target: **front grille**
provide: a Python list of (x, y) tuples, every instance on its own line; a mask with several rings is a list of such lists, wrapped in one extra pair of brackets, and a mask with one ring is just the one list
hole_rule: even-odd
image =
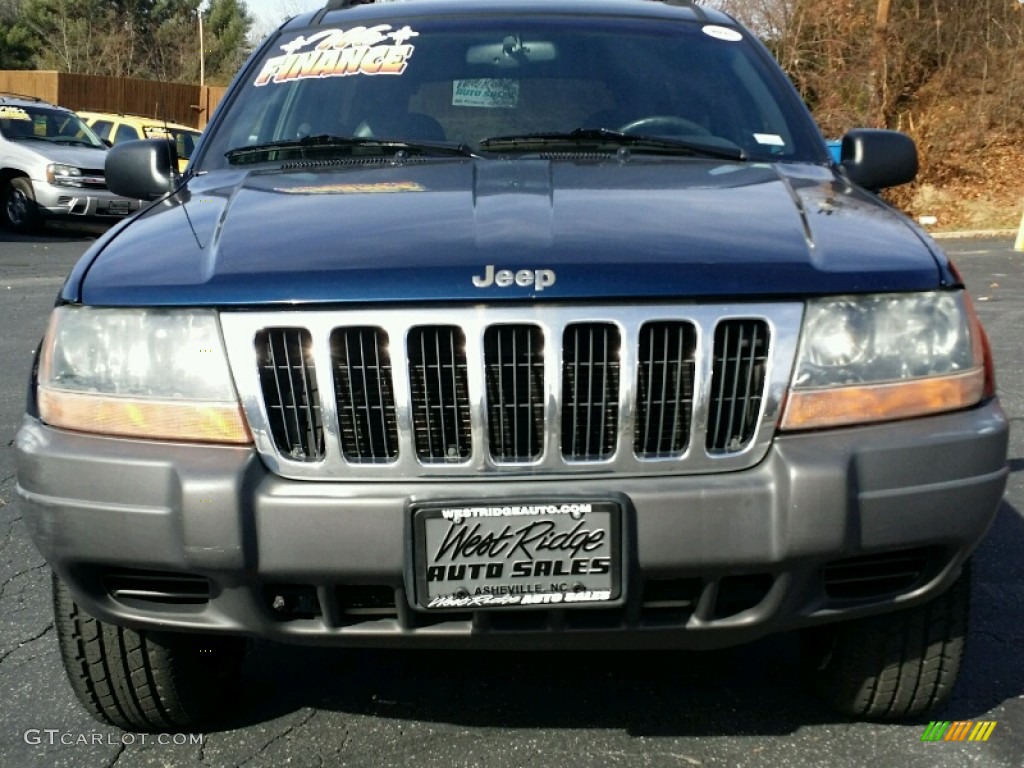
[(105, 173), (104, 169), (82, 169), (82, 175), (91, 179), (96, 179), (96, 181), (82, 181), (80, 185), (84, 188), (97, 189), (106, 189), (105, 177)]
[(336, 401), (340, 406), (338, 412), (342, 450), (347, 461), (357, 463), (391, 461), (398, 453), (398, 441), (389, 349), (387, 334), (378, 328), (366, 327), (336, 329), (331, 336), (331, 351)]
[(470, 432), (465, 337), (461, 329), (451, 326), (415, 327), (409, 334), (407, 349), (409, 364), (416, 452), (420, 460), (426, 462), (462, 461), (469, 457), (472, 443)]
[(255, 344), (261, 385), (272, 435), (278, 450), (292, 460), (320, 460), (324, 454), (324, 438), (316, 371), (311, 351), (311, 336), (308, 330), (277, 328), (263, 331), (256, 336)]
[(685, 450), (688, 441), (694, 394), (696, 332), (691, 324), (660, 322), (647, 324), (642, 328), (638, 353), (637, 378), (637, 401), (634, 446), (637, 455), (650, 458), (678, 456)]
[(616, 326), (606, 323), (572, 324), (564, 331), (562, 349), (562, 455), (572, 461), (589, 461), (606, 459), (614, 453), (618, 419), (620, 353), (620, 337)]
[[(473, 476), (483, 472), (530, 476), (570, 473), (647, 474), (717, 472), (754, 466), (768, 448), (793, 357), (803, 308), (798, 304), (746, 305), (742, 314), (712, 306), (590, 307), (450, 307), (443, 310), (444, 323), (425, 323), (431, 312), (402, 310), (247, 313), (223, 313), (222, 322), (232, 365), (258, 448), (273, 470), (286, 477), (315, 479)], [(256, 361), (246, 357), (255, 340)]]
[(711, 406), (706, 448), (713, 453), (726, 453), (741, 450), (753, 436), (761, 406), (768, 355), (769, 336), (766, 322), (746, 319), (723, 322), (716, 328), (714, 350), (714, 364), (711, 383)]
[(496, 462), (528, 462), (540, 456), (544, 431), (544, 405), (543, 398), (544, 382), (543, 337), (539, 327), (528, 325), (503, 325), (487, 328), (484, 338), (485, 370), (490, 454)]

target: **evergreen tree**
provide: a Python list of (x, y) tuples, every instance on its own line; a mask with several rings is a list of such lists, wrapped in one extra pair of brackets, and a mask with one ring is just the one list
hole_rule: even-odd
[(205, 24), (206, 78), (208, 84), (226, 85), (245, 61), (252, 49), (249, 39), (253, 21), (245, 4), (239, 0), (212, 0), (204, 15)]

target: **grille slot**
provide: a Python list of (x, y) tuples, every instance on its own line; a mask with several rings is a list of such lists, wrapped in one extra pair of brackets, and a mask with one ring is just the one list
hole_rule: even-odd
[(123, 601), (127, 600), (142, 601), (168, 605), (201, 605), (210, 601), (210, 582), (204, 577), (181, 573), (119, 570), (113, 570), (103, 575), (103, 584), (108, 593), (116, 600)]
[(455, 326), (423, 326), (411, 329), (408, 338), (408, 356), (416, 452), (420, 460), (426, 463), (466, 461), (470, 456), (472, 448), (465, 345), (465, 337), (461, 329)]
[(693, 408), (695, 369), (696, 332), (692, 324), (672, 322), (656, 322), (643, 325), (638, 348), (636, 421), (634, 431), (634, 452), (640, 458), (666, 458), (680, 456), (687, 449)]
[(370, 327), (353, 327), (335, 330), (331, 336), (332, 363), (342, 449), (345, 459), (354, 463), (389, 462), (398, 456), (398, 439), (390, 355), (388, 349), (388, 335), (383, 329)]
[(917, 548), (848, 558), (827, 564), (823, 571), (824, 590), (829, 597), (839, 599), (860, 599), (875, 598), (907, 590), (919, 583), (930, 570), (930, 566), (936, 559), (934, 550), (927, 548)]
[(536, 460), (542, 454), (544, 431), (544, 342), (541, 328), (531, 325), (497, 325), (487, 329), (484, 336), (484, 353), (490, 452), (493, 459), (500, 462), (524, 462)]
[(298, 461), (321, 461), (324, 455), (324, 434), (320, 401), (315, 366), (311, 350), (312, 340), (308, 329), (274, 328), (258, 332), (255, 342), (261, 386), (271, 432), (278, 451), (290, 459)]
[(721, 322), (715, 330), (714, 357), (711, 384), (711, 396), (706, 446), (709, 453), (716, 454), (740, 452), (754, 436), (763, 397), (768, 357), (769, 332), (766, 322), (750, 319), (738, 319)]
[(768, 594), (774, 583), (773, 577), (768, 573), (727, 576), (719, 581), (717, 594), (714, 606), (713, 619), (729, 617), (750, 609), (761, 603)]
[(562, 362), (562, 453), (566, 459), (580, 461), (605, 459), (615, 452), (618, 421), (620, 334), (613, 324), (572, 324), (563, 333)]

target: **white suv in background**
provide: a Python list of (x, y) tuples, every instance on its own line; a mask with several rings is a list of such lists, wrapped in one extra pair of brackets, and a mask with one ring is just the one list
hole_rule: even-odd
[(74, 112), (28, 96), (0, 95), (0, 224), (18, 232), (29, 232), (39, 227), (46, 218), (63, 219), (117, 220), (139, 209), (141, 201), (116, 195), (107, 189), (104, 172), (107, 148)]

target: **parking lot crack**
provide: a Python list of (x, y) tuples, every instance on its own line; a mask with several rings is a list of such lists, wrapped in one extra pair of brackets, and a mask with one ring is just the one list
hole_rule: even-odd
[(4, 581), (0, 586), (0, 599), (2, 599), (8, 585), (16, 579), (33, 571), (40, 570), (47, 567), (45, 563), (39, 565), (33, 566), (15, 573)]
[(1003, 645), (1015, 645), (1019, 642), (1019, 638), (1008, 639), (997, 633), (987, 630), (982, 629), (972, 630), (972, 633), (990, 638)]
[(18, 643), (17, 646), (7, 651), (0, 655), (0, 665), (12, 654), (24, 646), (41, 638), (49, 632), (54, 629), (54, 624), (51, 620), (45, 628), (35, 635), (25, 640)]
[(119, 746), (116, 752), (111, 761), (106, 764), (105, 768), (112, 768), (118, 762), (120, 758), (126, 750), (126, 746), (122, 742)]
[(304, 726), (311, 721), (316, 714), (316, 710), (312, 710), (299, 723), (289, 726), (279, 734), (271, 739), (265, 744), (254, 754), (245, 760), (238, 764), (238, 768), (247, 764), (265, 753), (274, 744), (289, 736), (294, 731)]
[(18, 517), (7, 522), (8, 529), (1, 542), (0, 543), (0, 550), (5, 549), (10, 543), (13, 538), (14, 530), (14, 524), (22, 519)]

